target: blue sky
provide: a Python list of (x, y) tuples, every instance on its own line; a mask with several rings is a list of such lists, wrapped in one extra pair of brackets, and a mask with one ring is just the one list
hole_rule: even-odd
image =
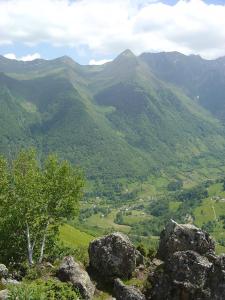
[(210, 59), (225, 55), (225, 0), (163, 0), (159, 1), (155, 0), (49, 0), (0, 0), (0, 54), (12, 59), (31, 60), (37, 58), (52, 59), (66, 54), (81, 64), (100, 64), (112, 59), (124, 50), (128, 48), (138, 55), (143, 52), (178, 51), (187, 54), (198, 54), (205, 58)]

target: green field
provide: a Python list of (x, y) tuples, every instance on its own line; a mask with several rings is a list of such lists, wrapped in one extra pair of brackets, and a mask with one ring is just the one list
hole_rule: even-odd
[(104, 216), (100, 214), (95, 214), (86, 220), (86, 226), (93, 227), (97, 226), (98, 227), (102, 229), (117, 231), (122, 231), (120, 232), (128, 233), (130, 230), (130, 226), (116, 224), (114, 221), (116, 214), (119, 211), (115, 209), (111, 211), (111, 213), (106, 216)]
[[(211, 229), (210, 233), (217, 241), (223, 239), (225, 240), (225, 232), (224, 225), (221, 219), (222, 216), (225, 216), (225, 191), (223, 191), (222, 183), (218, 183), (211, 185), (208, 189), (209, 197), (206, 199), (204, 199), (201, 205), (195, 209), (194, 213), (195, 219), (195, 224), (200, 227), (204, 226), (204, 224), (213, 224), (213, 228)], [(217, 253), (225, 252), (225, 247), (217, 243), (216, 242)]]
[(94, 239), (94, 237), (73, 227), (67, 224), (64, 224), (60, 229), (60, 233), (59, 237), (61, 242), (66, 246), (72, 248), (84, 247), (88, 247), (89, 243)]

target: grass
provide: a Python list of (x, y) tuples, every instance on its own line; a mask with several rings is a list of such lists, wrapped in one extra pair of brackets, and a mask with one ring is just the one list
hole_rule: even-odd
[(169, 208), (170, 212), (176, 213), (175, 212), (177, 211), (181, 204), (181, 202), (177, 201), (171, 201), (169, 204)]
[[(194, 213), (195, 219), (195, 223), (198, 227), (202, 227), (203, 225), (204, 224), (210, 221), (215, 221), (216, 223), (215, 227), (214, 227), (212, 232), (210, 233), (215, 240), (217, 241), (220, 239), (225, 239), (225, 230), (224, 230), (222, 221), (219, 220), (219, 217), (225, 215), (225, 204), (224, 200), (222, 200), (225, 196), (225, 192), (223, 191), (223, 187), (221, 183), (215, 183), (217, 184), (212, 184), (208, 189), (208, 191), (209, 197), (203, 200), (202, 204), (200, 206), (195, 209)], [(216, 243), (216, 251), (219, 255), (219, 253), (224, 253), (225, 251), (225, 247), (224, 247), (217, 242)]]
[(147, 215), (147, 214), (142, 211), (132, 210), (130, 215), (123, 215), (123, 220), (124, 224), (126, 224), (130, 226), (135, 225), (133, 224), (140, 223), (142, 221), (149, 220), (151, 217)]
[(92, 227), (97, 226), (104, 229), (112, 229), (115, 231), (120, 231), (124, 233), (129, 233), (130, 229), (130, 226), (124, 225), (120, 225), (115, 223), (114, 220), (118, 211), (119, 210), (114, 209), (111, 213), (106, 216), (101, 216), (101, 214), (95, 214), (88, 218), (85, 223), (89, 226)]
[(88, 247), (89, 243), (94, 239), (94, 237), (73, 227), (67, 224), (64, 224), (60, 229), (60, 233), (59, 237), (61, 242), (63, 242), (64, 245), (69, 247), (71, 248), (84, 247)]

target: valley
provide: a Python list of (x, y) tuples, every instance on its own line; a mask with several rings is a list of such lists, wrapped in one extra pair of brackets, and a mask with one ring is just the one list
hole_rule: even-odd
[(136, 245), (143, 244), (146, 249), (156, 249), (160, 232), (168, 220), (172, 218), (179, 222), (190, 222), (200, 227), (208, 229), (217, 242), (217, 251), (222, 252), (225, 248), (224, 220), (225, 210), (223, 185), (225, 168), (225, 131), (224, 122), (225, 108), (224, 104), (225, 94), (224, 82), (225, 74), (224, 58), (208, 61), (194, 55), (186, 56), (177, 52), (152, 54), (146, 53), (136, 57), (130, 50), (126, 50), (111, 62), (98, 66), (84, 66), (78, 64), (68, 57), (63, 57), (52, 60), (37, 59), (31, 62), (21, 62), (0, 57), (0, 152), (10, 159), (22, 148), (36, 147), (41, 162), (47, 154), (54, 152), (62, 159), (67, 159), (74, 165), (82, 169), (87, 179), (84, 198), (80, 205), (80, 215), (60, 229), (60, 239), (67, 247), (86, 248), (89, 241), (94, 237), (114, 231), (120, 231), (126, 233)]

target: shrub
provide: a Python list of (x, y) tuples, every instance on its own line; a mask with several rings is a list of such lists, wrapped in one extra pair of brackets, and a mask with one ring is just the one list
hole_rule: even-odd
[(73, 289), (72, 285), (55, 280), (52, 279), (47, 281), (39, 280), (38, 280), (32, 283), (24, 283), (20, 285), (16, 285), (9, 286), (8, 291), (9, 289), (9, 295), (8, 300), (78, 300), (79, 296), (77, 292)]
[(153, 259), (155, 257), (156, 253), (156, 249), (152, 247), (150, 247), (148, 251), (147, 257), (150, 259)]
[(146, 250), (143, 244), (139, 244), (137, 247), (137, 249), (145, 258), (146, 254)]

